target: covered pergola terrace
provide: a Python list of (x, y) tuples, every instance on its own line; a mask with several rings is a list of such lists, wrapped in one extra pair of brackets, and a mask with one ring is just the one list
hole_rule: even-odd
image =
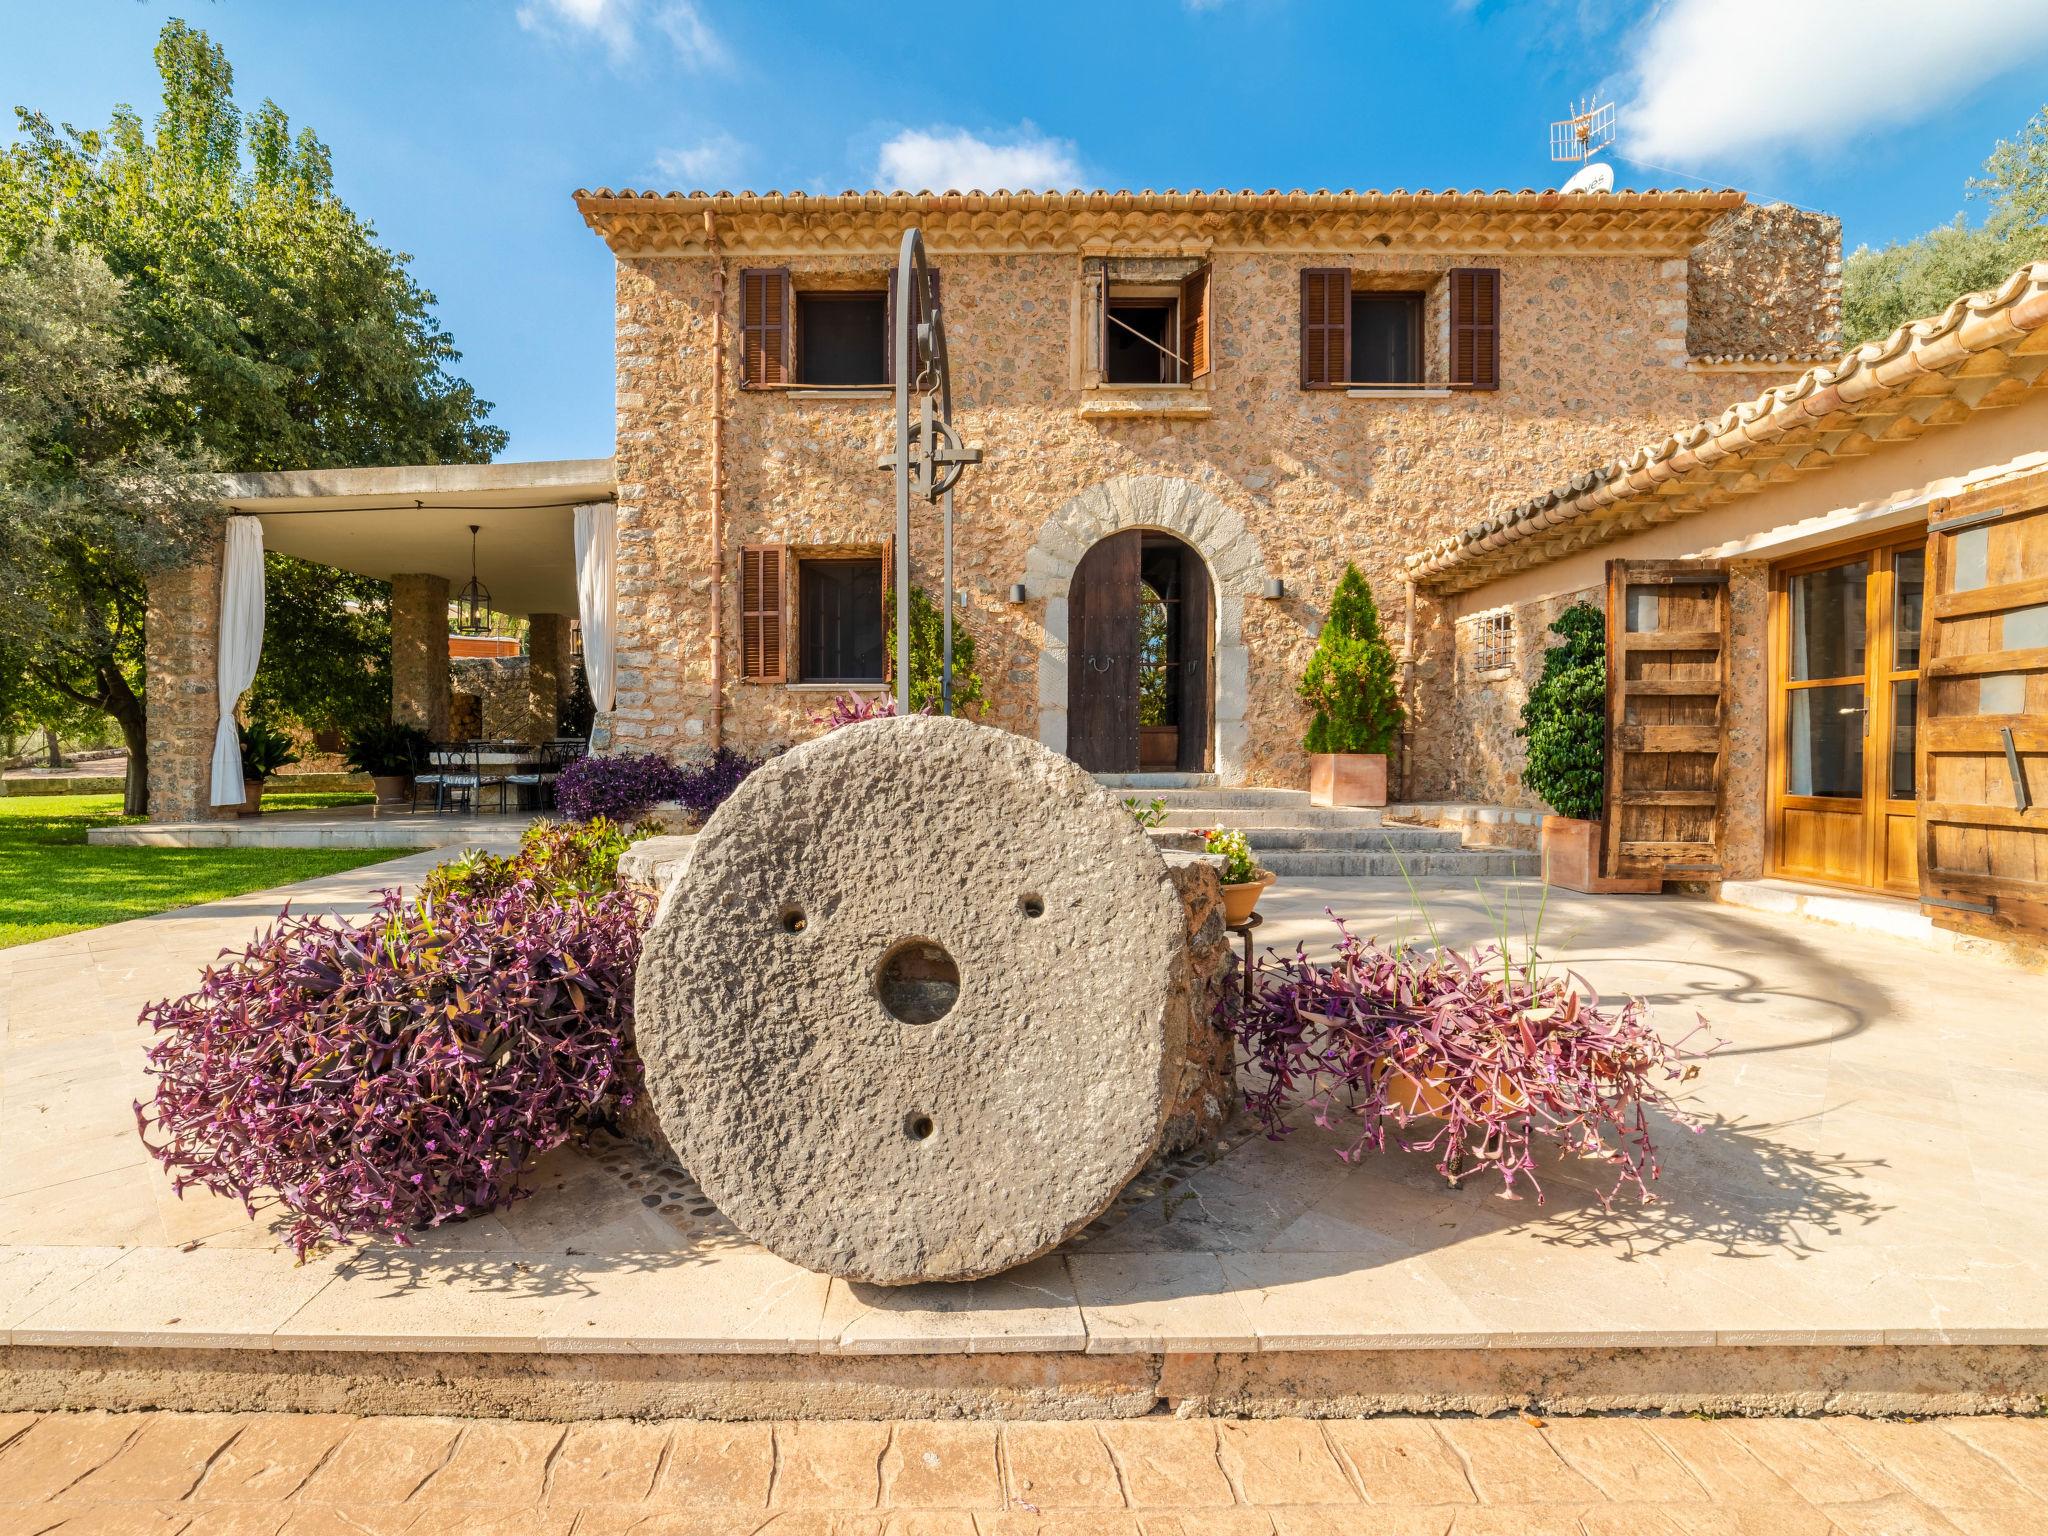
[[(439, 465), (259, 473), (224, 478), (227, 536), (209, 559), (153, 582), (149, 626), (150, 804), (153, 821), (186, 821), (233, 813), (214, 804), (216, 735), (224, 712), (232, 710), (236, 665), (232, 640), (224, 663), (221, 638), (224, 611), (232, 630), (235, 556), (226, 550), (260, 526), (261, 548), (384, 580), (391, 584), (393, 719), (417, 725), (437, 741), (450, 737), (451, 705), (448, 610), (451, 599), (471, 577), (473, 524), (475, 572), (496, 613), (528, 620), (528, 686), (534, 718), (548, 720), (571, 683), (571, 625), (585, 606), (579, 595), (577, 508), (609, 509), (615, 486), (610, 458), (479, 465)], [(606, 594), (610, 593), (608, 517), (600, 556)]]

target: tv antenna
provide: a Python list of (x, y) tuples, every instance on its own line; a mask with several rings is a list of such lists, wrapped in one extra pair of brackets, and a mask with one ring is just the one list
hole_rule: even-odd
[(1617, 116), (1614, 102), (1599, 102), (1589, 96), (1575, 106), (1571, 116), (1550, 124), (1550, 157), (1553, 163), (1579, 163), (1582, 167), (1565, 183), (1564, 192), (1604, 192), (1613, 189), (1614, 179), (1612, 168), (1607, 164), (1595, 161), (1593, 157), (1616, 140)]

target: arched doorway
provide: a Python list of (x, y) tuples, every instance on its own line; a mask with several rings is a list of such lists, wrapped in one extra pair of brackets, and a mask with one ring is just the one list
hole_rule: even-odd
[(1068, 755), (1092, 772), (1210, 771), (1214, 673), (1212, 661), (1215, 604), (1209, 573), (1199, 554), (1175, 534), (1133, 527), (1107, 536), (1090, 547), (1074, 570), (1069, 593), (1068, 700)]

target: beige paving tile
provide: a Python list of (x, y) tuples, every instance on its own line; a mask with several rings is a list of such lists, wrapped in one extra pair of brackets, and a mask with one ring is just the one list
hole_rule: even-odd
[(898, 1423), (880, 1463), (882, 1506), (905, 1510), (998, 1510), (1006, 1506), (997, 1453), (998, 1425), (910, 1422)]
[(1943, 1420), (1944, 1430), (1994, 1461), (2007, 1476), (2027, 1489), (2035, 1498), (2048, 1504), (2048, 1418), (2005, 1418), (1985, 1416)]
[(1128, 1505), (1134, 1509), (1201, 1509), (1233, 1506), (1237, 1497), (1220, 1461), (1215, 1423), (1201, 1420), (1141, 1419), (1103, 1422), (1098, 1429), (1114, 1460)]
[(761, 1423), (711, 1423), (686, 1421), (673, 1424), (671, 1448), (653, 1497), (655, 1504), (710, 1508), (762, 1509), (766, 1506), (775, 1465), (772, 1425)]
[(1445, 1506), (1476, 1502), (1476, 1495), (1464, 1473), (1463, 1463), (1425, 1419), (1332, 1420), (1323, 1425), (1325, 1435), (1369, 1503), (1379, 1506)]
[(829, 1510), (850, 1511), (872, 1510), (879, 1502), (881, 1477), (880, 1464), (890, 1440), (890, 1425), (850, 1421), (782, 1422), (775, 1426), (776, 1472), (769, 1503), (778, 1510), (805, 1511)]
[(120, 1415), (80, 1413), (45, 1415), (0, 1450), (0, 1490), (6, 1490), (2, 1502), (31, 1505), (53, 1499), (114, 1458), (140, 1431), (142, 1422)]
[(830, 1281), (765, 1252), (756, 1250), (679, 1255), (643, 1254), (587, 1265), (547, 1308), (538, 1335), (549, 1349), (601, 1352), (724, 1353), (733, 1352), (816, 1353)]
[(1709, 1420), (1668, 1417), (1642, 1420), (1641, 1428), (1683, 1465), (1711, 1500), (1731, 1505), (1782, 1506), (1797, 1503), (1798, 1495), (1780, 1477), (1729, 1434), (1724, 1424)]
[(1360, 1510), (1355, 1506), (1281, 1507), (1269, 1511), (1278, 1536), (1358, 1536), (1362, 1532), (1370, 1532), (1372, 1536), (1447, 1536), (1457, 1511), (1453, 1507), (1373, 1509), (1368, 1522), (1362, 1524)]
[(288, 1255), (266, 1256), (214, 1251), (170, 1252), (136, 1249), (125, 1254), (90, 1280), (30, 1313), (11, 1330), (16, 1344), (92, 1346), (268, 1347), (271, 1332), (317, 1297), (335, 1273), (331, 1261), (295, 1265)]
[(546, 1496), (549, 1504), (574, 1508), (592, 1504), (643, 1503), (651, 1494), (671, 1440), (667, 1426), (612, 1420), (571, 1425), (551, 1459)]
[(1069, 1255), (1067, 1260), (1088, 1333), (1088, 1351), (1095, 1353), (1234, 1350), (1256, 1350), (1257, 1337), (1216, 1256), (1209, 1254), (1094, 1254), (1083, 1251)]
[(1574, 1505), (1599, 1500), (1599, 1490), (1559, 1456), (1542, 1431), (1518, 1418), (1487, 1420), (1446, 1420), (1438, 1425), (1439, 1432), (1462, 1461), (1470, 1484), (1481, 1502), (1491, 1505)]
[[(573, 1260), (526, 1259), (512, 1254), (411, 1254), (404, 1250), (377, 1247), (335, 1264), (327, 1283), (271, 1328), (273, 1347), (297, 1349), (393, 1349), (515, 1351), (536, 1348), (548, 1314), (584, 1283)], [(248, 1266), (245, 1252), (212, 1250), (224, 1264)]]
[(272, 1503), (292, 1498), (353, 1426), (353, 1420), (335, 1414), (260, 1414), (249, 1417), (238, 1435), (212, 1459), (191, 1498), (200, 1503)]
[(1652, 1504), (1705, 1502), (1709, 1496), (1697, 1477), (1643, 1426), (1624, 1419), (1558, 1419), (1552, 1419), (1542, 1433), (1562, 1459), (1615, 1503)]
[(1581, 1516), (1585, 1511), (1570, 1505), (1546, 1504), (1541, 1506), (1490, 1505), (1461, 1508), (1454, 1512), (1450, 1526), (1451, 1536), (1586, 1536)]
[(1830, 1432), (1900, 1482), (1914, 1498), (1940, 1509), (2012, 1509), (2040, 1506), (2040, 1500), (2003, 1471), (1997, 1462), (1935, 1423), (1901, 1423), (1845, 1418), (1829, 1421)]
[(1833, 1530), (1844, 1536), (1959, 1536), (1960, 1528), (1940, 1512), (1904, 1495), (1896, 1495), (1870, 1502), (1831, 1504), (1824, 1506)]
[(1835, 1528), (1824, 1511), (1802, 1502), (1770, 1503), (1742, 1501), (1707, 1505), (1675, 1504), (1660, 1506), (1664, 1515), (1677, 1530), (1688, 1536), (1833, 1536)]
[(1326, 1253), (1228, 1252), (1218, 1255), (1225, 1276), (1262, 1349), (1297, 1350), (1482, 1346), (1491, 1330), (1448, 1285), (1422, 1264), (1382, 1264), (1365, 1255)]
[(298, 1496), (301, 1502), (351, 1507), (404, 1503), (445, 1464), (464, 1426), (460, 1420), (427, 1418), (371, 1418), (355, 1422), (332, 1454), (318, 1467)]
[(1901, 1485), (1815, 1421), (1781, 1419), (1727, 1420), (1723, 1426), (1728, 1434), (1812, 1504), (1825, 1507), (1882, 1500), (1903, 1492)]
[(6, 1339), (22, 1320), (76, 1290), (121, 1258), (127, 1250), (114, 1247), (18, 1247), (0, 1249), (0, 1339)]
[(976, 1512), (974, 1522), (978, 1536), (1144, 1536), (1139, 1517), (1128, 1513), (1094, 1512), (1070, 1512), (1050, 1513), (1014, 1509), (998, 1512)]
[(1094, 1424), (1087, 1422), (1017, 1422), (1003, 1425), (1000, 1452), (1010, 1501), (1034, 1510), (1121, 1509), (1124, 1502), (1116, 1467)]
[(425, 1508), (481, 1506), (532, 1510), (544, 1497), (548, 1462), (567, 1432), (561, 1425), (478, 1420), (466, 1423), (448, 1459), (413, 1496), (412, 1502)]
[(1248, 1506), (1342, 1504), (1359, 1498), (1318, 1423), (1290, 1418), (1286, 1420), (1225, 1420), (1218, 1425), (1218, 1458), (1241, 1503)]
[(146, 1502), (184, 1500), (194, 1491), (215, 1455), (239, 1435), (249, 1421), (231, 1414), (156, 1414), (141, 1418), (138, 1431), (121, 1451), (71, 1486), (66, 1497), (79, 1502)]
[(820, 1337), (825, 1350), (848, 1353), (881, 1353), (1069, 1351), (1086, 1348), (1087, 1334), (1065, 1259), (1050, 1255), (997, 1277), (968, 1283), (880, 1287), (833, 1280), (824, 1311)]

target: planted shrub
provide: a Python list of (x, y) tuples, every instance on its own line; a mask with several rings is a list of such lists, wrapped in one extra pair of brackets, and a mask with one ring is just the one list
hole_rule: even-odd
[(1561, 816), (1597, 821), (1604, 812), (1606, 677), (1605, 616), (1599, 608), (1582, 600), (1566, 609), (1548, 628), (1564, 642), (1546, 650), (1542, 672), (1524, 704), (1518, 734), (1529, 743), (1521, 782)]
[(1393, 654), (1384, 636), (1370, 588), (1355, 564), (1347, 563), (1298, 691), (1315, 712), (1302, 746), (1310, 754), (1385, 754), (1393, 748), (1403, 716), (1397, 687)]
[(760, 760), (721, 746), (707, 758), (681, 770), (672, 798), (678, 801), (701, 821), (709, 817), (760, 764)]
[(633, 822), (655, 803), (680, 798), (683, 772), (664, 757), (648, 754), (620, 754), (609, 756), (586, 756), (568, 764), (558, 777), (555, 790), (557, 807), (567, 816), (584, 822), (600, 818), (622, 824)]
[(401, 776), (410, 774), (414, 763), (426, 761), (432, 744), (424, 731), (408, 723), (380, 720), (357, 725), (346, 732), (347, 766), (354, 771), (376, 776)]
[(409, 1233), (504, 1205), (525, 1193), (517, 1181), (524, 1165), (567, 1140), (585, 1118), (630, 1104), (638, 1072), (629, 1042), (634, 976), (647, 909), (645, 899), (626, 890), (549, 900), (528, 879), (491, 894), (409, 902), (390, 892), (372, 917), (359, 924), (285, 914), (249, 947), (207, 970), (199, 991), (143, 1010), (158, 1038), (147, 1054), (156, 1092), (135, 1110), (145, 1143), (180, 1191), (195, 1186), (242, 1201), (251, 1214), (277, 1204), (292, 1212), (287, 1234), (301, 1258), (317, 1243), (383, 1237), (405, 1244)]
[(1216, 828), (1205, 833), (1204, 848), (1207, 853), (1223, 856), (1225, 864), (1221, 882), (1226, 885), (1251, 883), (1260, 879), (1263, 872), (1251, 850), (1247, 836), (1243, 831), (1227, 828)]
[(518, 850), (508, 857), (474, 849), (433, 868), (422, 883), (422, 898), (440, 905), (456, 899), (493, 899), (522, 881), (530, 885), (535, 899), (602, 896), (615, 885), (620, 856), (643, 834), (601, 817), (587, 822), (538, 821), (523, 832)]
[(1442, 948), (1385, 949), (1356, 939), (1339, 920), (1340, 940), (1334, 961), (1318, 966), (1303, 955), (1257, 960), (1250, 1004), (1229, 988), (1222, 1007), (1262, 1081), (1245, 1092), (1247, 1105), (1271, 1137), (1285, 1136), (1302, 1113), (1324, 1128), (1349, 1122), (1356, 1133), (1339, 1154), (1347, 1160), (1387, 1148), (1390, 1130), (1401, 1149), (1433, 1151), (1445, 1176), (1497, 1173), (1508, 1196), (1524, 1178), (1542, 1202), (1536, 1150), (1603, 1160), (1616, 1169), (1616, 1184), (1600, 1196), (1604, 1204), (1626, 1186), (1644, 1198), (1659, 1169), (1647, 1111), (1678, 1115), (1664, 1085), (1692, 1078), (1713, 1043), (1693, 1048), (1705, 1021), (1678, 1043), (1667, 1042), (1652, 1029), (1640, 999), (1609, 1010), (1569, 975), (1513, 964), (1498, 945), (1465, 954)]
[[(943, 611), (921, 587), (911, 586), (909, 594), (911, 654), (911, 704), (914, 712), (931, 713), (941, 708), (943, 661)], [(953, 634), (953, 702), (956, 712), (985, 703), (983, 686), (976, 669), (976, 642), (956, 613)], [(892, 595), (885, 604), (884, 622), (885, 646), (892, 668), (896, 660), (895, 606)]]

